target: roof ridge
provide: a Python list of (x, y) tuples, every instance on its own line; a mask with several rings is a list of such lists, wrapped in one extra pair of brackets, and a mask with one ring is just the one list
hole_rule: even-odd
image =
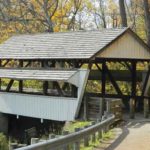
[(69, 31), (54, 32), (45, 32), (31, 33), (26, 33), (16, 34), (12, 35), (12, 37), (21, 36), (33, 36), (40, 35), (49, 34), (47, 35), (54, 34), (61, 34), (76, 33), (80, 33), (84, 32), (82, 33), (86, 32), (84, 33), (88, 32), (86, 33), (91, 32), (96, 32), (100, 31), (98, 32), (102, 31), (117, 30), (125, 30), (129, 28), (130, 27), (118, 27), (116, 28), (105, 28), (99, 29), (87, 30), (83, 30)]

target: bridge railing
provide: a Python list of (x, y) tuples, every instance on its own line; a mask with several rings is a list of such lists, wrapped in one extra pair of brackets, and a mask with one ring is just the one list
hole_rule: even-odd
[(71, 150), (73, 147), (73, 150), (79, 150), (80, 148), (80, 142), (83, 141), (84, 141), (84, 146), (88, 146), (90, 144), (88, 143), (91, 136), (93, 142), (96, 141), (96, 137), (101, 138), (102, 136), (102, 132), (107, 132), (105, 131), (109, 130), (110, 125), (113, 123), (115, 116), (113, 115), (109, 115), (102, 120), (104, 121), (99, 122), (94, 124), (94, 123), (90, 126), (87, 127), (83, 129), (77, 129), (76, 132), (53, 139), (52, 139), (42, 142), (31, 145), (21, 148), (15, 149), (18, 150), (54, 150), (58, 149), (57, 150), (61, 149), (65, 150), (69, 150), (70, 148), (69, 146), (72, 145), (71, 148)]

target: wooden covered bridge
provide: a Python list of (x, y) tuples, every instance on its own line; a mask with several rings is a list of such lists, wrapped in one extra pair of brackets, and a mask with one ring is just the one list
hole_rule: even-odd
[[(98, 97), (103, 99), (110, 98), (117, 98), (122, 99), (125, 107), (128, 107), (129, 101), (130, 99), (134, 105), (134, 101), (138, 101), (140, 107), (145, 98), (149, 102), (148, 88), (150, 69), (149, 65), (150, 59), (150, 48), (129, 28), (122, 28), (118, 29), (105, 29), (97, 31), (83, 31), (75, 32), (53, 33), (48, 33), (28, 35), (17, 35), (12, 37), (2, 44), (0, 46), (0, 76), (1, 80), (0, 97), (0, 113), (9, 114), (36, 118), (61, 121), (69, 121), (78, 118), (82, 108), (86, 109), (86, 107), (81, 107), (82, 104), (86, 86), (88, 86), (90, 80), (98, 80), (101, 87), (98, 92), (89, 92), (85, 94), (89, 97)], [(124, 94), (118, 83), (123, 81), (130, 83), (130, 93)], [(32, 89), (26, 86), (26, 81), (37, 81), (40, 88)], [(107, 93), (106, 84), (109, 80), (116, 92), (115, 94)], [(111, 68), (109, 63), (120, 64), (123, 68)], [(141, 93), (137, 92), (137, 83), (141, 83)], [(139, 65), (142, 66), (139, 71)]]

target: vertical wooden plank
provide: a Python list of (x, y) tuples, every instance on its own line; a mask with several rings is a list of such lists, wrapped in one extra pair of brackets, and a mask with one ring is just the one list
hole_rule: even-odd
[(101, 80), (102, 84), (102, 92), (101, 90), (103, 98), (105, 98), (105, 93), (106, 79), (106, 62), (104, 60), (102, 63), (102, 82)]
[(135, 99), (131, 98), (130, 101), (130, 118), (133, 119), (135, 118)]
[(83, 100), (84, 104), (84, 117), (83, 117), (86, 122), (88, 118), (88, 113), (87, 115), (88, 111), (88, 98), (85, 94), (84, 98), (84, 102)]
[(134, 119), (135, 117), (135, 104), (136, 90), (136, 63), (138, 62), (134, 61), (132, 63), (131, 61), (132, 67), (132, 87), (131, 96), (132, 98), (130, 100), (130, 118)]
[[(48, 87), (48, 81), (43, 81), (43, 94), (46, 95), (47, 95)], [(41, 67), (43, 68), (47, 67), (44, 65), (46, 64), (44, 60), (42, 60), (41, 63)]]
[(102, 64), (102, 81), (101, 79), (102, 85), (102, 92), (101, 90), (102, 94), (102, 102), (101, 100), (102, 105), (101, 110), (102, 108), (101, 113), (101, 117), (103, 115), (104, 111), (104, 104), (105, 100), (106, 88), (105, 90), (106, 86), (106, 61), (103, 61)]
[(147, 118), (149, 117), (149, 99), (144, 99), (144, 117)]
[[(19, 80), (19, 92), (21, 93), (23, 90), (23, 80)], [(23, 60), (19, 60), (19, 68), (22, 68), (23, 66)]]
[[(0, 89), (1, 91), (2, 82), (1, 77), (0, 80)], [(0, 60), (0, 67), (2, 67), (2, 60)]]
[(131, 94), (134, 99), (136, 95), (136, 62), (134, 60), (132, 63), (132, 90)]
[(100, 101), (99, 106), (100, 104), (99, 109), (99, 118), (97, 118), (101, 121), (103, 114), (104, 105), (103, 98), (100, 98)]

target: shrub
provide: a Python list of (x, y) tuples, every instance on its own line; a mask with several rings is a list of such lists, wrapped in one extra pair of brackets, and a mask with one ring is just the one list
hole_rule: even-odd
[(4, 134), (0, 133), (0, 150), (8, 150), (8, 142), (6, 136)]

